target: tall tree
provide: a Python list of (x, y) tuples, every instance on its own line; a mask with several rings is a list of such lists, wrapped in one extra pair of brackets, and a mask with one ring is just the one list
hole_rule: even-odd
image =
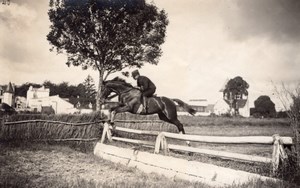
[(79, 1), (73, 0), (50, 0), (49, 18), (51, 22), (50, 31), (47, 38), (52, 46), (52, 50), (55, 49), (59, 53), (66, 53), (68, 57), (66, 65), (80, 66), (84, 69), (91, 68), (99, 72), (99, 82), (97, 94), (97, 110), (100, 110), (100, 101), (102, 85), (103, 81), (112, 73), (119, 71), (127, 67), (135, 67), (140, 68), (144, 63), (157, 64), (162, 53), (160, 45), (164, 43), (166, 28), (168, 24), (167, 16), (164, 10), (160, 10), (153, 4), (146, 3), (145, 0), (83, 0)]
[(93, 78), (89, 75), (88, 75), (86, 79), (85, 79), (83, 84), (85, 89), (85, 93), (86, 97), (92, 99), (96, 97), (96, 93), (95, 86)]
[(238, 76), (232, 79), (231, 79), (226, 83), (225, 88), (223, 91), (223, 97), (225, 101), (229, 104), (231, 109), (234, 109), (235, 116), (239, 114), (239, 108), (246, 102), (248, 95), (248, 91), (249, 85), (242, 77)]

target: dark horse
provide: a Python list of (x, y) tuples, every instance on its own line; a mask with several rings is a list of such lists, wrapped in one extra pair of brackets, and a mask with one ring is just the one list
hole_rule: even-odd
[(119, 97), (119, 106), (110, 109), (110, 115), (109, 120), (112, 125), (114, 122), (114, 118), (117, 113), (128, 112), (135, 114), (147, 115), (154, 114), (158, 114), (159, 118), (164, 121), (173, 124), (177, 126), (179, 133), (185, 134), (185, 131), (181, 122), (178, 120), (177, 115), (176, 104), (175, 106), (174, 100), (180, 106), (184, 108), (188, 112), (193, 115), (197, 112), (182, 101), (178, 99), (170, 99), (166, 97), (158, 97), (156, 96), (148, 98), (146, 104), (146, 111), (144, 110), (140, 112), (139, 111), (141, 104), (140, 100), (141, 96), (141, 92), (139, 89), (135, 88), (130, 84), (125, 82), (126, 81), (122, 79), (117, 77), (112, 80), (107, 81), (103, 82), (102, 98), (105, 99), (112, 93), (116, 93)]

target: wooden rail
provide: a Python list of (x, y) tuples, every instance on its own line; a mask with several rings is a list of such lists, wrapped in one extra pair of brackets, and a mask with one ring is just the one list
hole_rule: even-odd
[(4, 122), (4, 125), (15, 125), (19, 124), (34, 123), (54, 123), (68, 125), (77, 126), (81, 126), (93, 124), (98, 124), (106, 122), (104, 121), (90, 122), (78, 123), (74, 123), (58, 121), (45, 120), (41, 120), (37, 119), (39, 120), (26, 120), (20, 121), (8, 122)]
[[(263, 144), (272, 145), (274, 142), (274, 138), (271, 136), (238, 136), (234, 137), (218, 136), (206, 136), (196, 135), (180, 134), (176, 134), (167, 132), (163, 132), (164, 136), (168, 138), (172, 138), (180, 140), (191, 141), (197, 142), (212, 143), (233, 144)], [(290, 137), (280, 137), (281, 140), (284, 145), (292, 145), (293, 143), (292, 138)]]

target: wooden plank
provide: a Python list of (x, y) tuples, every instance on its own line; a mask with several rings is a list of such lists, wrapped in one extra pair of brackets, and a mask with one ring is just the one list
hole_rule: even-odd
[(154, 146), (154, 142), (141, 140), (133, 139), (124, 138), (118, 137), (114, 137), (113, 135), (112, 140), (126, 142), (128, 143), (139, 144)]
[(81, 141), (85, 142), (94, 141), (99, 141), (99, 138), (90, 138), (86, 139), (80, 138), (65, 138), (63, 139), (34, 139), (34, 141)]
[(121, 127), (116, 127), (115, 130), (129, 133), (133, 133), (143, 135), (147, 135), (156, 136), (160, 133), (158, 131), (154, 131), (140, 130), (132, 129)]
[(122, 123), (165, 123), (163, 121), (159, 120), (116, 120), (113, 122)]
[(118, 163), (131, 167), (137, 168), (147, 173), (156, 173), (164, 175), (174, 180), (178, 179), (183, 179), (191, 181), (199, 181), (214, 186), (219, 186), (230, 185), (234, 184), (237, 185), (246, 183), (249, 181), (257, 180), (268, 181), (278, 181), (278, 180), (243, 171), (226, 168), (210, 164), (207, 164), (195, 161), (189, 161), (185, 159), (174, 158), (174, 157), (158, 155), (140, 151), (124, 148), (97, 143), (97, 144), (94, 150), (94, 154), (99, 157)]
[[(269, 136), (241, 136), (237, 137), (217, 136), (205, 136), (197, 135), (179, 134), (164, 132), (165, 137), (188, 141), (202, 142), (207, 143), (214, 143), (233, 144), (264, 144), (273, 145), (274, 139), (273, 141), (273, 137)], [(289, 145), (293, 144), (292, 139), (291, 137), (280, 137), (282, 141), (285, 145)]]
[(169, 144), (168, 143), (168, 148), (172, 150), (176, 150), (181, 151), (190, 152), (204, 154), (212, 156), (217, 156), (222, 158), (231, 159), (236, 159), (251, 162), (272, 163), (272, 159), (270, 158), (249, 155), (243, 154), (234, 153), (221, 151), (212, 150), (196, 148), (192, 147)]

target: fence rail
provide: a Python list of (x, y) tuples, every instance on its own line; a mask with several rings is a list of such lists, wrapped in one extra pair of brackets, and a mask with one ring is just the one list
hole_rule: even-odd
[(22, 121), (6, 122), (4, 122), (4, 125), (15, 125), (19, 124), (34, 123), (52, 123), (68, 125), (77, 126), (81, 126), (93, 124), (98, 124), (106, 122), (103, 120), (104, 121), (90, 122), (78, 123), (74, 123), (59, 121), (43, 120), (24, 120)]

